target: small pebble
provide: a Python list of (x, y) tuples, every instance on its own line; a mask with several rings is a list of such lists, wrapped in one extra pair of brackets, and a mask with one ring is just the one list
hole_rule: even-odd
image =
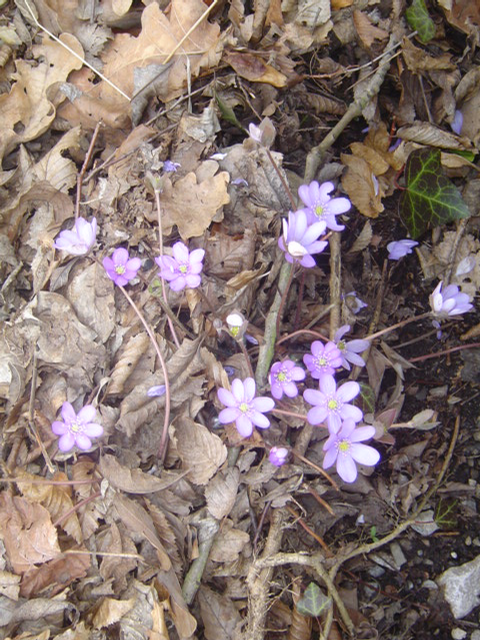
[(462, 629), (458, 628), (454, 628), (451, 633), (452, 638), (455, 640), (462, 640), (467, 637), (467, 632)]
[(465, 546), (471, 546), (472, 544), (472, 538), (469, 536), (467, 536), (464, 542)]

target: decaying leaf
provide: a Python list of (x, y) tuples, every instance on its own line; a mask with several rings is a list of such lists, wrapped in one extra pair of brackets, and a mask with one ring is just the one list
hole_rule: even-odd
[(128, 493), (145, 494), (163, 490), (175, 483), (182, 475), (177, 475), (165, 474), (166, 477), (160, 478), (153, 476), (143, 472), (139, 469), (130, 469), (120, 464), (115, 456), (107, 454), (101, 457), (99, 463), (99, 469), (102, 474), (114, 488)]
[(220, 520), (227, 516), (233, 507), (237, 494), (240, 474), (238, 468), (230, 468), (224, 472), (220, 472), (210, 481), (205, 490), (205, 495), (207, 502), (207, 508), (211, 515)]
[(62, 591), (75, 580), (85, 577), (91, 564), (91, 557), (89, 552), (84, 548), (75, 550), (79, 553), (73, 553), (64, 554), (38, 567), (34, 567), (24, 574), (21, 586), (20, 593), (23, 597), (29, 597), (47, 591), (52, 596)]
[(231, 598), (227, 596), (223, 596), (202, 585), (198, 593), (198, 599), (200, 607), (201, 616), (205, 626), (205, 637), (209, 640), (220, 640), (240, 638), (240, 634), (242, 622), (241, 617)]
[(125, 614), (131, 610), (136, 602), (136, 598), (134, 597), (127, 600), (119, 600), (111, 598), (104, 598), (100, 604), (92, 620), (94, 627), (98, 629), (109, 626), (121, 620)]
[(188, 477), (194, 484), (205, 485), (209, 480), (225, 462), (227, 455), (227, 449), (218, 436), (210, 432), (207, 428), (183, 415), (174, 425), (174, 437), (179, 454), (185, 467), (188, 471)]

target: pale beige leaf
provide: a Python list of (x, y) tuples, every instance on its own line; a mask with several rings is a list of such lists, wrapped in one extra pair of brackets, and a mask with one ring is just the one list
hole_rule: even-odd
[(157, 535), (153, 521), (151, 517), (143, 507), (139, 503), (117, 493), (114, 499), (114, 504), (120, 518), (127, 528), (142, 535), (156, 549), (161, 568), (166, 571), (170, 569), (171, 563), (169, 558), (160, 540)]
[(361, 232), (348, 252), (348, 254), (353, 254), (362, 251), (367, 247), (368, 247), (373, 236), (372, 227), (370, 221), (367, 220)]
[(33, 504), (24, 497), (13, 497), (4, 492), (0, 497), (0, 529), (2, 533), (7, 554), (15, 573), (22, 573), (31, 568), (34, 564), (43, 563), (56, 557), (60, 552), (56, 530), (51, 521), (48, 511), (39, 504)]
[(220, 472), (210, 481), (205, 490), (205, 497), (207, 501), (207, 508), (211, 515), (220, 521), (229, 514), (235, 502), (237, 494), (240, 474), (238, 468), (232, 468), (224, 472)]
[(113, 521), (111, 525), (96, 536), (97, 546), (98, 551), (102, 551), (112, 555), (101, 556), (100, 574), (106, 582), (113, 577), (115, 592), (123, 592), (127, 583), (126, 578), (127, 574), (136, 569), (138, 565), (138, 559), (129, 556), (137, 554), (136, 546), (127, 533), (122, 525), (118, 526)]
[(200, 485), (206, 484), (209, 480), (225, 462), (227, 455), (227, 449), (218, 436), (212, 433), (205, 427), (183, 415), (175, 423), (173, 427), (178, 452), (185, 468), (189, 471), (188, 477), (191, 482)]
[[(181, 571), (182, 564), (175, 534), (173, 529), (167, 517), (163, 511), (149, 500), (145, 498), (145, 503), (149, 513), (155, 525), (157, 533), (165, 548), (168, 549), (170, 559), (175, 569)], [(175, 522), (175, 517), (170, 514), (169, 515)], [(186, 528), (184, 534), (186, 536)], [(179, 539), (183, 540), (183, 537)]]
[(410, 125), (403, 126), (398, 130), (396, 135), (403, 140), (408, 140), (420, 144), (435, 147), (439, 147), (443, 149), (460, 150), (465, 150), (472, 147), (467, 138), (462, 138), (453, 133), (444, 130), (428, 122), (418, 122)]
[(125, 383), (131, 374), (139, 360), (146, 352), (150, 343), (148, 335), (143, 332), (129, 338), (123, 345), (119, 353), (111, 375), (108, 391), (109, 394), (117, 394), (122, 392)]
[(199, 183), (195, 174), (191, 172), (177, 181), (173, 186), (169, 180), (165, 180), (165, 189), (162, 195), (162, 203), (164, 210), (162, 221), (162, 229), (165, 235), (169, 235), (174, 225), (178, 227), (180, 235), (185, 242), (189, 238), (201, 236), (214, 220), (220, 222), (223, 217), (222, 207), (230, 201), (227, 189), (229, 174), (224, 171)]
[(347, 170), (342, 179), (342, 185), (353, 205), (363, 214), (371, 218), (376, 218), (384, 209), (381, 199), (383, 194), (375, 183), (375, 177), (370, 166), (366, 160), (357, 156), (342, 154), (341, 157), (343, 164), (347, 165)]
[(133, 597), (127, 600), (118, 600), (111, 598), (104, 598), (96, 612), (92, 620), (93, 625), (97, 629), (103, 628), (118, 622), (123, 618), (125, 614), (131, 610), (135, 604), (137, 598)]
[(208, 559), (218, 562), (234, 562), (250, 542), (250, 537), (248, 533), (236, 528), (223, 525), (216, 537)]
[(38, 567), (31, 568), (23, 577), (21, 585), (20, 593), (22, 597), (29, 598), (36, 594), (43, 592), (47, 589), (50, 597), (62, 591), (75, 580), (85, 577), (91, 564), (91, 556), (84, 547), (79, 553), (64, 554)]
[(16, 575), (4, 570), (0, 570), (0, 596), (5, 596), (12, 600), (17, 601), (19, 596), (19, 588), (20, 576)]
[(163, 479), (145, 473), (138, 469), (130, 469), (120, 464), (114, 455), (106, 454), (100, 458), (99, 465), (99, 469), (102, 474), (110, 483), (115, 488), (124, 491), (128, 493), (145, 494), (163, 490), (169, 487), (185, 474), (174, 474), (165, 472)]
[(223, 366), (216, 358), (206, 347), (201, 347), (200, 354), (202, 359), (206, 366), (207, 377), (214, 387), (224, 387), (228, 389), (230, 384), (228, 376)]
[[(43, 479), (19, 470), (16, 476), (22, 479), (17, 482), (17, 486), (24, 496), (28, 498), (33, 502), (39, 502), (47, 509), (53, 522), (58, 520), (61, 527), (79, 543), (83, 540), (82, 530), (71, 498), (71, 487), (68, 485), (56, 485), (47, 483)], [(68, 481), (67, 476), (61, 472), (57, 472), (52, 479), (54, 481)], [(67, 518), (62, 517), (69, 513)]]
[(221, 595), (202, 585), (198, 593), (198, 600), (200, 607), (201, 616), (205, 627), (205, 638), (208, 640), (222, 640), (240, 638), (241, 636), (240, 632), (242, 623), (242, 618), (231, 598)]

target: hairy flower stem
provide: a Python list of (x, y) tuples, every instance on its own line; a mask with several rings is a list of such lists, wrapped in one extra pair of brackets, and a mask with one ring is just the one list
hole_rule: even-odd
[[(160, 197), (160, 191), (157, 189), (154, 190), (157, 210), (158, 223), (159, 243), (160, 257), (164, 256), (163, 255), (163, 244), (162, 221), (162, 217)], [(174, 325), (169, 315), (167, 313), (167, 321), (169, 325), (176, 347), (180, 349), (180, 344), (175, 330)], [(162, 288), (163, 299), (166, 304), (167, 298), (164, 278), (160, 275), (161, 284)]]
[(260, 390), (265, 387), (271, 362), (274, 356), (277, 333), (277, 320), (281, 307), (283, 296), (288, 284), (291, 280), (293, 267), (291, 263), (285, 262), (280, 271), (277, 291), (274, 300), (266, 318), (265, 325), (264, 342), (259, 349), (259, 355), (256, 370), (256, 380), (257, 386)]
[(282, 296), (279, 309), (277, 314), (276, 325), (276, 335), (279, 336), (280, 334), (280, 329), (283, 312), (288, 294), (290, 289), (293, 278), (295, 268), (295, 264), (290, 271), (289, 278), (284, 290)]
[(170, 415), (170, 407), (171, 401), (169, 380), (165, 362), (156, 339), (152, 330), (146, 321), (143, 315), (124, 287), (119, 286), (120, 289), (133, 309), (143, 325), (149, 337), (158, 357), (164, 378), (165, 392), (165, 409), (164, 422), (159, 454), (162, 461), (166, 453), (166, 444), (167, 440)]
[(393, 325), (377, 332), (365, 337), (364, 340), (373, 340), (394, 330), (402, 327), (414, 321), (419, 321), (429, 317), (432, 315), (431, 311), (425, 313), (418, 316), (415, 316), (408, 318)]

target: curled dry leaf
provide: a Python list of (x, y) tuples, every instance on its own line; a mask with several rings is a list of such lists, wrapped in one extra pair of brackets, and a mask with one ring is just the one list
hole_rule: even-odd
[(99, 469), (102, 474), (114, 488), (128, 493), (145, 494), (164, 490), (179, 480), (184, 474), (177, 474), (173, 475), (166, 473), (166, 477), (160, 478), (147, 474), (138, 469), (130, 469), (120, 464), (116, 458), (112, 455), (106, 454), (101, 457), (99, 463)]
[(129, 338), (122, 346), (110, 377), (110, 382), (108, 388), (108, 394), (117, 394), (122, 392), (124, 385), (142, 356), (147, 352), (150, 342), (148, 335), (144, 332)]
[(42, 505), (32, 503), (26, 498), (17, 496), (13, 497), (4, 492), (0, 496), (0, 530), (2, 534), (8, 558), (15, 572), (20, 573), (25, 572), (36, 564), (47, 562), (60, 554), (56, 530), (51, 521), (49, 512)]
[(4, 570), (0, 570), (0, 596), (4, 596), (8, 598), (13, 601), (17, 601), (19, 596), (19, 590), (20, 588), (19, 583), (21, 578), (19, 576)]
[(75, 580), (85, 577), (91, 565), (91, 557), (89, 552), (85, 548), (81, 549), (75, 549), (80, 553), (72, 553), (64, 554), (60, 557), (56, 558), (51, 561), (29, 570), (23, 577), (20, 592), (21, 596), (28, 598), (47, 590), (50, 596), (52, 596), (62, 591)]
[(207, 501), (207, 507), (210, 514), (218, 520), (221, 520), (229, 514), (235, 502), (238, 490), (240, 474), (238, 468), (230, 468), (224, 472), (220, 472), (210, 481), (205, 490), (205, 497)]
[(138, 560), (131, 555), (137, 555), (137, 550), (135, 545), (130, 536), (123, 525), (117, 526), (116, 522), (112, 522), (109, 527), (101, 532), (97, 535), (97, 548), (99, 552), (106, 552), (114, 555), (109, 555), (101, 556), (101, 563), (99, 571), (104, 581), (108, 581), (112, 577), (114, 584), (114, 591), (123, 593), (127, 585), (126, 576), (138, 566)]
[[(22, 479), (17, 481), (17, 485), (23, 496), (34, 502), (42, 504), (48, 511), (53, 522), (58, 520), (62, 529), (74, 538), (77, 543), (81, 543), (83, 539), (81, 528), (71, 497), (71, 487), (68, 485), (60, 485), (47, 483), (43, 478), (27, 473), (21, 470), (17, 470), (17, 477)], [(51, 480), (58, 482), (68, 480), (67, 476), (61, 472), (56, 472)], [(67, 514), (69, 514), (67, 518), (63, 518)]]
[(179, 418), (175, 423), (173, 428), (177, 449), (184, 466), (188, 473), (189, 480), (195, 484), (205, 485), (223, 464), (227, 457), (227, 449), (218, 436), (210, 432), (207, 428), (185, 416)]
[(137, 599), (133, 597), (127, 600), (119, 600), (111, 598), (104, 598), (101, 602), (92, 620), (93, 625), (97, 629), (109, 626), (120, 621), (125, 615), (128, 612), (132, 609)]
[(209, 557), (209, 559), (215, 562), (234, 562), (243, 551), (250, 541), (250, 536), (246, 532), (231, 526), (231, 522), (228, 523), (230, 527), (224, 522), (215, 539)]
[(198, 602), (200, 606), (200, 612), (205, 628), (205, 636), (207, 640), (221, 640), (239, 638), (241, 634), (242, 619), (238, 610), (231, 598), (227, 596), (223, 596), (204, 586), (201, 586), (198, 593)]

